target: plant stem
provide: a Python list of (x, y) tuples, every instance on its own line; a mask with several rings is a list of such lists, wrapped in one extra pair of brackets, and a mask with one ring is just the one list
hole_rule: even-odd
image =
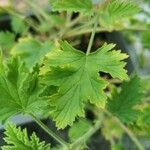
[[(80, 28), (75, 28), (75, 29), (71, 31), (66, 33), (64, 36), (66, 38), (68, 38), (81, 35), (89, 33), (93, 31), (93, 28), (89, 28), (85, 27), (87, 28), (83, 27), (82, 29)], [(139, 32), (144, 31), (150, 31), (150, 30), (145, 28), (146, 29), (142, 28), (144, 29), (140, 28), (142, 29), (134, 28), (125, 28), (124, 31), (135, 31)], [(109, 29), (103, 28), (96, 28), (96, 32), (112, 32), (108, 30)], [(121, 31), (119, 30), (114, 30), (117, 31)]]
[(66, 26), (68, 27), (71, 21), (72, 15), (72, 13), (67, 13), (66, 16)]
[(143, 146), (135, 136), (131, 131), (131, 130), (128, 129), (118, 118), (114, 117), (112, 118), (117, 122), (115, 123), (119, 123), (118, 124), (128, 135), (135, 144), (139, 150), (144, 150), (144, 147)]
[(38, 125), (46, 132), (52, 137), (59, 143), (63, 146), (67, 148), (68, 150), (68, 143), (65, 141), (55, 133), (51, 130), (43, 123), (32, 114), (29, 114)]
[(143, 146), (132, 132), (121, 122), (118, 118), (113, 116), (109, 111), (103, 109), (103, 110), (108, 116), (112, 117), (113, 120), (125, 131), (130, 138), (135, 144), (139, 150), (144, 150), (144, 147)]
[(104, 117), (100, 116), (96, 122), (89, 130), (90, 131), (87, 131), (84, 135), (79, 138), (73, 143), (72, 143), (70, 147), (72, 148), (70, 149), (73, 149), (79, 145), (87, 141), (100, 127), (102, 122), (102, 118)]
[(78, 17), (72, 20), (68, 26), (69, 27), (71, 27), (75, 25), (81, 20), (83, 16), (81, 15), (78, 16)]
[(14, 16), (22, 20), (23, 21), (24, 21), (29, 25), (34, 28), (38, 33), (39, 31), (37, 27), (36, 24), (32, 23), (29, 19), (25, 18), (26, 17), (22, 15), (18, 13), (17, 13), (14, 11), (10, 9), (4, 7), (4, 9), (2, 6), (2, 10), (6, 11), (7, 12), (13, 16)]
[[(41, 17), (42, 16), (46, 21), (50, 21), (50, 18), (49, 15), (43, 9), (42, 10), (40, 6), (38, 6), (35, 0), (34, 1), (32, 0), (31, 2), (30, 0), (24, 0), (33, 10), (40, 21), (40, 22), (44, 21)], [(40, 16), (40, 15), (42, 15)]]
[(99, 14), (97, 14), (95, 18), (93, 30), (91, 35), (90, 39), (87, 50), (86, 55), (90, 55), (89, 54), (91, 50), (94, 39), (96, 31), (98, 24), (99, 18)]
[[(93, 29), (91, 28), (87, 29), (83, 29), (79, 31), (80, 30), (73, 31), (72, 33), (72, 31), (67, 33), (65, 36), (65, 38), (68, 38), (81, 35), (86, 34), (92, 32)], [(96, 32), (105, 32), (106, 31), (107, 33), (107, 29), (103, 29), (101, 28), (102, 29), (98, 28), (97, 27)]]

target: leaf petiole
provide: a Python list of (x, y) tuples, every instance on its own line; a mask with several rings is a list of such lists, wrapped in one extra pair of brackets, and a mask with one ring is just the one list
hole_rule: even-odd
[(66, 141), (65, 141), (59, 136), (51, 130), (43, 123), (36, 117), (32, 114), (29, 114), (36, 123), (46, 132), (52, 137), (65, 148), (68, 149), (69, 145)]
[(89, 54), (91, 50), (94, 39), (96, 31), (98, 25), (99, 19), (99, 14), (96, 14), (95, 20), (94, 21), (94, 25), (92, 33), (90, 39), (87, 50), (86, 55), (90, 55)]
[(143, 146), (134, 134), (121, 122), (118, 118), (113, 116), (110, 112), (105, 109), (106, 110), (103, 109), (102, 111), (105, 113), (115, 121), (120, 127), (121, 128), (122, 128), (134, 143), (137, 147), (139, 150), (144, 150), (144, 147)]

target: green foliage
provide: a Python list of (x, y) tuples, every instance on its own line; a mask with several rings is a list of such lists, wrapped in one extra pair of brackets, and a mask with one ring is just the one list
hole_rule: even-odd
[(15, 39), (15, 35), (12, 33), (8, 31), (4, 32), (2, 30), (0, 33), (0, 47), (4, 49), (8, 50), (14, 45)]
[(27, 134), (27, 130), (25, 129), (21, 130), (21, 129), (19, 126), (17, 129), (16, 125), (15, 125), (11, 123), (12, 124), (7, 124), (5, 134), (6, 137), (4, 139), (7, 145), (3, 146), (2, 149), (3, 150), (50, 150), (50, 145), (46, 145), (45, 142), (40, 142), (39, 138), (37, 137), (35, 133), (34, 133), (29, 137)]
[(140, 103), (143, 97), (143, 93), (140, 79), (136, 76), (133, 76), (128, 82), (124, 82), (121, 87), (121, 91), (119, 92), (115, 91), (112, 96), (112, 98), (108, 100), (107, 109), (114, 115), (119, 118), (122, 122), (129, 123), (135, 121), (137, 119), (137, 115), (139, 115), (139, 112), (133, 107), (136, 105)]
[(79, 120), (78, 122), (74, 123), (74, 125), (70, 128), (69, 132), (69, 136), (71, 141), (75, 141), (76, 140), (85, 134), (91, 127), (92, 126), (90, 122), (86, 120)]
[(111, 150), (125, 150), (123, 147), (123, 145), (119, 143), (112, 145)]
[[(110, 144), (112, 150), (119, 150), (128, 149), (122, 142), (125, 134), (130, 137), (137, 147), (138, 150), (144, 150), (143, 146), (136, 136), (144, 138), (150, 135), (149, 88), (149, 77), (145, 78), (144, 74), (142, 86), (140, 79), (136, 76), (132, 76), (130, 80), (122, 83), (122, 81), (128, 79), (127, 71), (125, 69), (126, 62), (124, 61), (128, 56), (119, 50), (115, 50), (115, 44), (103, 44), (107, 39), (102, 32), (123, 30), (131, 45), (134, 39), (139, 39), (140, 45), (144, 44), (142, 48), (149, 49), (149, 25), (148, 21), (149, 11), (145, 9), (141, 11), (138, 6), (146, 8), (144, 4), (149, 1), (121, 0), (46, 0), (48, 1), (26, 0), (15, 3), (12, 1), (10, 8), (6, 7), (0, 8), (5, 14), (9, 14), (12, 32), (4, 31), (0, 32), (0, 46), (4, 54), (4, 58), (0, 54), (0, 124), (17, 114), (21, 114), (29, 116), (45, 131), (59, 143), (55, 148), (52, 144), (52, 150), (79, 150), (88, 148), (86, 143), (92, 143), (89, 141), (94, 133), (103, 135)], [(6, 145), (0, 148), (4, 150), (50, 150), (50, 146), (40, 141), (34, 133), (30, 136), (27, 135), (26, 129), (22, 130), (13, 124), (7, 124), (5, 134)], [(56, 126), (58, 129), (72, 126), (67, 129), (68, 137), (68, 142), (55, 133), (38, 118), (49, 118), (56, 122)], [(98, 50), (90, 49), (102, 45)], [(136, 34), (141, 31), (146, 31), (141, 34)], [(88, 47), (86, 53), (84, 53), (85, 47)], [(143, 99), (143, 90), (146, 96)], [(145, 57), (144, 50), (141, 55)], [(92, 34), (88, 40), (90, 31)], [(61, 41), (65, 39), (70, 42)], [(27, 15), (31, 13), (31, 17)], [(137, 31), (135, 35), (133, 31)], [(48, 7), (51, 11), (47, 10)]]
[(79, 0), (50, 0), (52, 6), (52, 10), (55, 11), (62, 11), (75, 12), (79, 12), (87, 15), (88, 13), (88, 15), (92, 13), (92, 1), (90, 0), (81, 0), (83, 1)]
[(137, 134), (141, 135), (147, 138), (148, 138), (149, 141), (150, 135), (150, 105), (149, 104), (145, 104), (141, 107), (143, 107), (141, 115), (139, 116), (137, 121), (136, 124), (134, 131), (138, 133)]
[(50, 71), (44, 76), (46, 77), (45, 81), (49, 81), (52, 85), (59, 86), (59, 90), (57, 94), (51, 96), (49, 101), (50, 105), (54, 107), (54, 109), (52, 112), (52, 116), (55, 121), (58, 128), (63, 128), (68, 125), (72, 125), (74, 120), (78, 116), (84, 116), (84, 106), (88, 101), (93, 104), (95, 104), (102, 107), (106, 100), (106, 95), (103, 90), (105, 89), (108, 84), (106, 81), (99, 77), (98, 72), (101, 71), (108, 73), (112, 75), (112, 77), (116, 77), (120, 79), (127, 79), (126, 71), (124, 68), (125, 64), (122, 60), (128, 57), (127, 55), (115, 50), (111, 51), (114, 47), (113, 43), (108, 45), (106, 44), (94, 52), (88, 55), (74, 48), (66, 42), (60, 42), (61, 50), (56, 49), (50, 53), (44, 65), (52, 67)]
[(20, 58), (24, 60), (27, 65), (28, 68), (31, 69), (32, 69), (32, 67), (36, 64), (41, 62), (46, 54), (52, 49), (53, 49), (53, 45), (52, 42), (47, 41), (43, 43), (31, 37), (26, 37), (28, 38), (23, 38), (19, 39), (18, 43), (12, 48), (12, 55), (19, 56), (20, 56)]
[(142, 35), (142, 41), (143, 47), (148, 49), (149, 51), (150, 49), (150, 32), (143, 32)]
[(121, 138), (122, 140), (123, 135), (123, 131), (115, 121), (114, 123), (114, 120), (110, 118), (108, 118), (104, 120), (103, 123), (103, 128), (101, 129), (102, 133), (102, 134), (105, 138), (105, 139), (109, 141), (111, 145), (111, 150), (123, 150), (122, 145)]
[(39, 73), (35, 71), (31, 73), (26, 69), (24, 63), (22, 63), (19, 59), (15, 58), (13, 58), (9, 60), (4, 65), (2, 56), (1, 55), (0, 62), (0, 107), (1, 105), (0, 114), (0, 121), (3, 121), (16, 114), (21, 113), (39, 113), (39, 115), (42, 111), (42, 107), (46, 106), (46, 101), (44, 101), (44, 94), (41, 98), (40, 95), (44, 90), (44, 87), (39, 84), (38, 74)]
[(134, 3), (129, 0), (113, 0), (113, 1), (108, 3), (102, 10), (100, 8), (100, 14), (101, 18), (100, 23), (104, 28), (109, 28), (107, 29), (111, 30), (118, 28), (117, 29), (124, 27), (124, 23), (127, 22), (127, 18), (128, 19), (138, 12), (139, 11), (139, 7)]
[(120, 128), (119, 128), (118, 124), (116, 124), (113, 120), (109, 118), (110, 119), (106, 119), (103, 123), (102, 133), (106, 139), (107, 140), (111, 141), (115, 139), (120, 139), (122, 137), (123, 133), (122, 129)]
[(12, 16), (11, 19), (11, 24), (12, 28), (15, 33), (22, 33), (27, 31), (28, 27), (23, 20), (24, 19), (17, 18), (19, 17)]

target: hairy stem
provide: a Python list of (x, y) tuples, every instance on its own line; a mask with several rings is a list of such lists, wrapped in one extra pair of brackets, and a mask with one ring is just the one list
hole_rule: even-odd
[[(44, 21), (41, 17), (42, 16), (46, 21), (50, 21), (50, 18), (48, 14), (42, 9), (40, 8), (42, 7), (38, 6), (35, 0), (34, 1), (32, 0), (33, 1), (28, 0), (24, 0), (33, 10), (38, 18), (41, 22)], [(40, 15), (41, 15), (41, 16), (40, 17)]]
[(140, 142), (132, 132), (132, 131), (129, 130), (118, 118), (113, 116), (109, 111), (105, 110), (103, 110), (108, 116), (112, 117), (113, 120), (122, 128), (134, 143), (137, 147), (138, 149), (139, 150), (144, 150), (144, 148), (142, 144)]
[(78, 17), (72, 20), (68, 26), (68, 27), (72, 27), (78, 23), (79, 23), (79, 22), (82, 18), (84, 16), (79, 15)]
[(139, 150), (144, 150), (144, 147), (143, 146), (135, 136), (131, 131), (131, 130), (128, 129), (118, 118), (114, 117), (114, 121), (115, 119), (116, 123), (118, 123), (118, 124), (128, 135), (135, 144)]
[(100, 127), (102, 122), (102, 118), (104, 117), (101, 116), (100, 115), (98, 119), (93, 126), (82, 136), (79, 138), (73, 143), (72, 143), (70, 147), (72, 148), (70, 149), (73, 149), (77, 147), (77, 146), (82, 144), (88, 140)]
[[(86, 27), (87, 28), (83, 27), (85, 28), (80, 29), (82, 28), (77, 28), (71, 31), (67, 32), (64, 36), (66, 38), (68, 38), (78, 36), (92, 32), (94, 30), (92, 28)], [(137, 32), (148, 31), (146, 32), (150, 31), (149, 29), (143, 28), (125, 28), (124, 31), (133, 31), (134, 32), (135, 31)], [(109, 29), (103, 28), (96, 28), (96, 32), (113, 32), (108, 30)], [(118, 30), (114, 30), (117, 31), (122, 31), (120, 29)]]
[(52, 137), (59, 143), (67, 149), (68, 149), (68, 143), (65, 141), (55, 133), (51, 130), (43, 123), (37, 118), (32, 114), (29, 114), (38, 125), (46, 132)]
[(87, 50), (86, 55), (90, 55), (89, 54), (91, 50), (94, 39), (96, 31), (98, 24), (99, 18), (99, 14), (97, 14), (95, 18), (93, 30), (91, 35), (90, 39)]

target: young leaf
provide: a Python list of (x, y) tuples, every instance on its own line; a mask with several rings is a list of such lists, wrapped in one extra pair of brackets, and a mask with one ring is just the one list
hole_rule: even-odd
[(143, 133), (146, 137), (150, 138), (150, 108), (149, 104), (145, 104), (144, 107), (143, 109), (142, 107), (142, 112), (140, 116), (139, 115), (137, 122), (138, 130), (139, 132), (139, 128), (141, 133), (142, 131), (142, 135)]
[(27, 65), (27, 67), (31, 69), (36, 63), (40, 63), (43, 59), (46, 54), (53, 48), (53, 44), (50, 42), (49, 41), (47, 42), (42, 43), (35, 39), (30, 37), (31, 38), (23, 38), (19, 39), (19, 41), (12, 49), (12, 55), (16, 55), (21, 57), (20, 58), (24, 60)]
[(134, 106), (140, 102), (143, 96), (142, 88), (141, 87), (141, 83), (139, 77), (135, 76), (131, 78), (130, 81), (123, 83), (122, 88), (121, 86), (121, 91), (119, 93), (115, 92), (110, 100), (108, 100), (107, 109), (114, 115), (119, 118), (122, 122), (129, 123), (135, 120), (136, 120), (137, 116), (140, 113), (132, 107), (134, 107)]
[(123, 132), (123, 131), (119, 126), (119, 125), (115, 123), (112, 119), (108, 118), (104, 120), (103, 123), (103, 127), (101, 133), (102, 131), (102, 135), (106, 138), (105, 139), (111, 142), (114, 138), (117, 140), (122, 138)]
[(17, 17), (13, 16), (11, 18), (11, 24), (12, 28), (15, 33), (22, 33), (26, 31), (27, 31), (28, 26), (25, 24), (24, 20), (21, 19)]
[(1, 57), (0, 64), (0, 113), (0, 121), (4, 121), (13, 115), (20, 113), (41, 113), (42, 109), (46, 105), (46, 101), (43, 100), (44, 96), (40, 97), (40, 94), (43, 92), (44, 88), (43, 90), (44, 87), (39, 84), (38, 75), (38, 73), (36, 72), (31, 73), (25, 68), (24, 64), (19, 61), (19, 59), (15, 58), (10, 59), (6, 65), (3, 65), (3, 61)]
[(8, 31), (5, 32), (1, 31), (0, 34), (0, 47), (5, 48), (3, 49), (10, 50), (8, 49), (12, 48), (13, 44), (14, 46), (15, 40), (15, 35), (12, 33)]
[(149, 51), (150, 49), (150, 32), (143, 32), (142, 35), (142, 41), (143, 47), (148, 49)]
[(91, 127), (92, 126), (90, 122), (86, 120), (80, 120), (74, 124), (70, 129), (69, 131), (69, 135), (70, 139), (72, 142), (76, 140), (85, 134)]
[(124, 70), (125, 63), (121, 61), (126, 58), (127, 58), (127, 54), (121, 54), (120, 51), (109, 51), (115, 46), (112, 44), (108, 44), (110, 45), (105, 44), (95, 52), (94, 52), (87, 56), (86, 54), (74, 48), (66, 42), (60, 42), (61, 50), (55, 50), (49, 54), (48, 59), (45, 63), (45, 66), (50, 66), (51, 70), (45, 75), (46, 80), (53, 85), (60, 86), (58, 93), (50, 97), (50, 105), (54, 107), (52, 114), (52, 116), (56, 122), (57, 128), (63, 128), (68, 125), (72, 125), (73, 122), (77, 116), (84, 116), (84, 104), (88, 101), (93, 104), (101, 106), (105, 105), (104, 104), (106, 99), (106, 95), (103, 90), (105, 89), (108, 83), (104, 79), (100, 78), (98, 72), (101, 71), (111, 74), (113, 77), (117, 77), (120, 79), (127, 79), (126, 69)]
[(50, 0), (50, 1), (52, 8), (53, 11), (61, 11), (59, 12), (63, 11), (74, 12), (79, 12), (87, 15), (88, 13), (88, 15), (92, 13), (92, 1), (90, 0)]
[(116, 29), (116, 27), (122, 27), (124, 22), (127, 19), (131, 17), (139, 11), (139, 7), (134, 3), (128, 0), (112, 0), (114, 1), (110, 1), (107, 6), (102, 9), (102, 11), (100, 8), (100, 13), (101, 19), (100, 24), (104, 27), (113, 30), (111, 29)]
[(16, 125), (11, 123), (12, 124), (7, 124), (5, 134), (6, 137), (4, 139), (7, 145), (3, 146), (2, 149), (3, 150), (50, 150), (50, 145), (46, 144), (44, 143), (46, 142), (40, 142), (39, 138), (37, 137), (35, 133), (34, 133), (29, 137), (28, 137), (26, 129), (21, 130), (21, 129), (19, 126), (17, 129)]

